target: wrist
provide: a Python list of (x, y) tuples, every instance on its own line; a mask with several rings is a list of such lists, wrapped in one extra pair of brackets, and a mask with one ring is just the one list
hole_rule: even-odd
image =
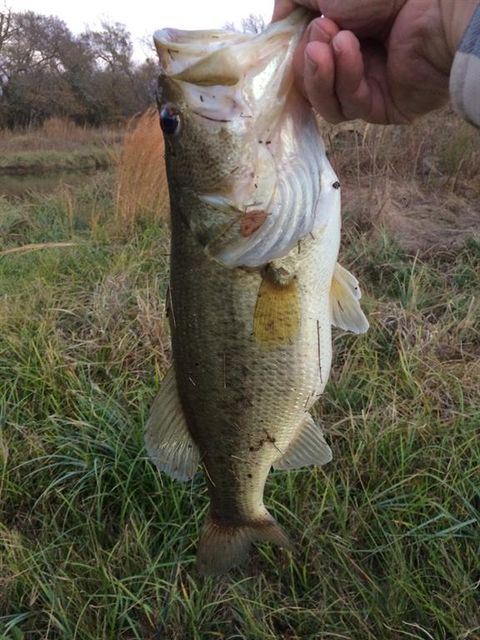
[(480, 5), (480, 0), (438, 0), (440, 7), (444, 32), (447, 44), (452, 60), (461, 43), (464, 34), (471, 20), (476, 8)]

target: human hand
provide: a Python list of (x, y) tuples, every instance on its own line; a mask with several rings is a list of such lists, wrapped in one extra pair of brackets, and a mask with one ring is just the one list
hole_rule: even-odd
[(479, 0), (368, 0), (276, 0), (273, 20), (285, 17), (299, 4), (322, 13), (324, 17), (314, 19), (308, 27), (295, 59), (295, 67), (300, 86), (315, 109), (327, 120), (334, 123), (350, 119), (361, 118), (370, 122), (386, 124), (407, 123), (419, 116), (443, 105), (448, 100), (449, 76), (454, 54)]

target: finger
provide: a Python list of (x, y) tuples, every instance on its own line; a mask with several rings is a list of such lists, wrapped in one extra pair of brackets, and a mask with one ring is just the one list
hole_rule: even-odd
[(359, 41), (351, 31), (340, 31), (332, 40), (334, 54), (336, 75), (335, 91), (343, 113), (347, 119), (354, 119), (358, 118), (369, 119), (372, 105), (372, 92), (366, 77), (364, 61)]
[(272, 17), (271, 21), (274, 22), (282, 19), (288, 16), (296, 7), (296, 3), (292, 0), (276, 0)]
[(272, 22), (283, 19), (289, 15), (293, 10), (299, 6), (302, 6), (310, 9), (316, 12), (319, 12), (318, 0), (276, 0), (273, 14), (272, 18)]
[(306, 31), (306, 35), (309, 41), (329, 42), (339, 33), (339, 29), (335, 22), (326, 18), (321, 17), (313, 20), (310, 24)]
[(310, 42), (305, 49), (305, 54), (304, 83), (306, 96), (311, 104), (319, 114), (331, 123), (338, 123), (345, 119), (342, 113), (339, 103), (335, 94), (335, 64), (333, 50), (331, 45), (320, 42)]
[(297, 81), (303, 92), (304, 85), (305, 49), (309, 42), (318, 42), (326, 44), (330, 44), (332, 40), (339, 31), (335, 23), (330, 20), (323, 18), (317, 18), (312, 21), (306, 30), (298, 46), (294, 56), (294, 68)]
[(384, 124), (402, 124), (411, 121), (409, 115), (401, 112), (397, 107), (393, 99), (388, 77), (387, 62), (387, 55), (382, 45), (372, 42), (364, 42), (361, 47), (354, 35), (348, 32), (341, 32), (332, 40), (332, 48), (334, 52), (336, 75), (336, 82), (335, 87), (342, 111), (348, 119), (361, 118), (371, 123)]
[[(362, 49), (365, 68), (365, 76), (371, 92), (371, 106), (369, 120), (374, 123), (391, 124), (405, 124), (411, 121), (414, 115), (398, 107), (411, 103), (414, 86), (406, 87), (405, 100), (394, 99), (392, 88), (395, 92), (400, 85), (400, 78), (395, 73), (393, 84), (391, 70), (388, 66), (388, 58), (387, 53), (381, 45), (371, 42), (362, 44)], [(421, 86), (416, 83), (416, 87)]]

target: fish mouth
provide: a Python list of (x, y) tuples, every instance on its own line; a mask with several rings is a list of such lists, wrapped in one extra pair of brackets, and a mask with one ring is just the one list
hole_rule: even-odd
[(165, 28), (154, 33), (154, 41), (160, 62), (161, 74), (172, 79), (200, 86), (231, 86), (236, 85), (251, 74), (258, 75), (258, 70), (276, 57), (282, 57), (286, 66), (286, 60), (296, 47), (309, 20), (310, 12), (302, 8), (294, 10), (285, 20), (270, 24), (267, 29), (259, 34), (240, 33), (221, 30), (190, 31)]
[[(159, 101), (177, 100), (187, 106), (188, 110), (207, 124), (218, 125), (231, 125), (239, 130), (248, 124), (254, 138), (269, 145), (279, 129), (279, 124), (294, 87), (293, 60), (294, 53), (312, 14), (304, 8), (299, 7), (283, 20), (271, 24), (260, 34), (215, 30), (188, 31), (168, 28), (155, 32), (154, 39), (160, 62)], [(258, 153), (267, 159), (274, 151), (274, 143), (268, 153), (264, 153), (265, 149), (260, 149)]]
[[(154, 32), (154, 42), (159, 58), (162, 75), (175, 79), (189, 81), (189, 77), (193, 79), (192, 69), (200, 62), (208, 58), (217, 51), (233, 45), (247, 42), (252, 38), (247, 34), (217, 30), (183, 30), (168, 28)], [(211, 83), (211, 72), (203, 78), (197, 72), (194, 84), (200, 84)], [(226, 84), (231, 84), (228, 77)]]

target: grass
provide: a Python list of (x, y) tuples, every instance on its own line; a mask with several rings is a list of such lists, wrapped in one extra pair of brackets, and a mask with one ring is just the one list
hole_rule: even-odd
[(0, 130), (0, 175), (15, 175), (45, 173), (59, 171), (86, 170), (109, 167), (113, 162), (112, 150), (123, 140), (123, 131), (119, 128), (103, 128), (81, 127), (66, 119), (50, 118), (41, 127), (13, 130)]
[(73, 151), (86, 146), (102, 148), (106, 146), (110, 146), (121, 142), (123, 138), (123, 130), (119, 127), (101, 127), (97, 128), (77, 125), (72, 120), (52, 117), (38, 127), (29, 127), (12, 130), (6, 129), (0, 130), (0, 153), (10, 153), (49, 151)]
[[(157, 473), (144, 454), (141, 431), (151, 402), (171, 358), (164, 309), (168, 262), (168, 229), (164, 218), (131, 214), (129, 238), (119, 232), (115, 177), (103, 175), (81, 188), (0, 205), (0, 252), (30, 244), (74, 242), (78, 245), (0, 255), (0, 627), (1, 640), (72, 639), (227, 639), (478, 640), (480, 636), (479, 591), (480, 577), (480, 304), (479, 299), (480, 245), (477, 229), (464, 225), (451, 244), (444, 212), (455, 205), (465, 212), (478, 211), (478, 193), (468, 185), (477, 178), (467, 172), (469, 160), (446, 151), (442, 130), (453, 126), (451, 117), (410, 130), (369, 129), (365, 135), (345, 132), (330, 139), (346, 195), (342, 262), (359, 277), (372, 329), (362, 338), (335, 332), (333, 374), (317, 410), (335, 455), (325, 468), (272, 474), (267, 489), (266, 504), (298, 543), (293, 556), (267, 545), (258, 547), (247, 565), (220, 579), (199, 579), (194, 570), (195, 546), (208, 502), (202, 474), (183, 486)], [(421, 149), (429, 143), (438, 159), (439, 174), (424, 173)], [(438, 127), (438, 137), (431, 143), (432, 126)], [(409, 162), (418, 156), (417, 170)]]
[(121, 150), (117, 157), (116, 170), (115, 208), (118, 225), (124, 228), (126, 232), (131, 232), (137, 218), (165, 217), (169, 214), (168, 192), (164, 163), (164, 150), (163, 137), (160, 129), (157, 109), (152, 107), (131, 123), (126, 133)]
[(111, 152), (107, 149), (87, 148), (82, 150), (68, 151), (40, 151), (17, 153), (9, 153), (0, 157), (0, 174), (9, 175), (15, 175), (31, 173), (35, 174), (62, 171), (86, 171), (109, 167), (112, 163)]

